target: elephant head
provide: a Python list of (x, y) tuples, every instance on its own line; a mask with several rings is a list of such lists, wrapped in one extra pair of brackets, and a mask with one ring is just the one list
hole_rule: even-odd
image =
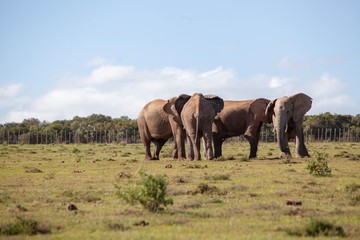
[(185, 104), (190, 98), (192, 96), (190, 96), (186, 94), (181, 94), (180, 96), (171, 98), (164, 104), (163, 108), (164, 112), (171, 116), (174, 121), (181, 125), (182, 125), (180, 115), (183, 108)]
[(287, 155), (291, 155), (288, 145), (288, 140), (287, 138), (289, 134), (296, 133), (296, 145), (297, 155), (302, 156), (308, 156), (308, 154), (304, 144), (303, 133), (302, 127), (304, 115), (310, 110), (312, 103), (312, 98), (303, 93), (299, 93), (289, 97), (285, 96), (271, 101), (267, 106), (265, 114), (272, 117), (275, 131), (276, 130), (278, 142), (281, 151)]
[(215, 116), (222, 110), (224, 106), (224, 102), (222, 98), (221, 98), (216, 95), (210, 94), (208, 94), (203, 97), (210, 102), (214, 110), (215, 114)]
[(255, 122), (270, 123), (272, 122), (272, 117), (270, 113), (268, 113), (265, 111), (270, 101), (267, 99), (261, 98), (259, 98), (254, 100), (250, 103), (249, 110), (254, 117)]
[(185, 145), (184, 147), (186, 135), (184, 128), (182, 123), (180, 114), (185, 104), (190, 98), (191, 96), (184, 94), (179, 95), (181, 96), (171, 98), (163, 105), (163, 109), (164, 111), (168, 116), (171, 127), (175, 140), (175, 145), (177, 150), (178, 151), (174, 153), (174, 158), (184, 159), (185, 159)]

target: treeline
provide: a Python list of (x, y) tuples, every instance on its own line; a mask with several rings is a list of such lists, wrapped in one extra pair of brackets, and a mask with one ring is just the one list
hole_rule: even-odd
[[(118, 118), (114, 118), (100, 114), (93, 114), (87, 117), (75, 117), (71, 120), (59, 120), (52, 122), (43, 122), (34, 118), (26, 119), (19, 123), (12, 122), (10, 123), (0, 124), (0, 144), (8, 143), (9, 144), (17, 144), (21, 143), (36, 144), (67, 143), (100, 143), (123, 142), (130, 143), (139, 142), (139, 138), (138, 129), (136, 121), (124, 116)], [(304, 123), (304, 132), (307, 140), (334, 141), (360, 141), (360, 113), (354, 116), (350, 115), (331, 114), (327, 112), (322, 114), (305, 116)], [(266, 141), (274, 141), (274, 136), (272, 130), (272, 125), (264, 123), (261, 140)]]
[(52, 122), (42, 122), (34, 118), (26, 119), (19, 123), (14, 122), (2, 124), (0, 126), (0, 143), (7, 143), (11, 144), (18, 143), (41, 144), (58, 143), (105, 143), (117, 141), (136, 142), (138, 138), (138, 130), (136, 120), (133, 120), (125, 116), (118, 118), (114, 118), (100, 114), (93, 114), (87, 117), (75, 117), (71, 120), (59, 120)]

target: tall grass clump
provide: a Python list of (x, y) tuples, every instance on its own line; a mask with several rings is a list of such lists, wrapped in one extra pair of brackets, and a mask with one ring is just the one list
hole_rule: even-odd
[(174, 201), (166, 196), (166, 191), (168, 183), (166, 179), (162, 176), (156, 176), (140, 173), (141, 178), (138, 184), (134, 188), (130, 188), (124, 191), (119, 186), (115, 186), (118, 190), (116, 194), (120, 198), (127, 202), (127, 203), (134, 204), (140, 203), (145, 209), (151, 212), (157, 212), (163, 210), (163, 206), (172, 205)]

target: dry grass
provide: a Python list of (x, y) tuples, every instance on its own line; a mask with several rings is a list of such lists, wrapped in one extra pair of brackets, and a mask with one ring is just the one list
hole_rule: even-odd
[[(311, 219), (320, 217), (331, 224), (342, 227), (348, 239), (356, 239), (360, 234), (360, 210), (358, 201), (360, 180), (360, 143), (308, 143), (309, 153), (319, 152), (328, 154), (328, 164), (331, 169), (331, 176), (325, 178), (309, 174), (307, 167), (311, 159), (293, 159), (285, 164), (283, 160), (279, 159), (280, 153), (276, 145), (272, 143), (260, 143), (257, 160), (244, 161), (242, 156), (247, 156), (249, 150), (248, 143), (225, 143), (222, 161), (175, 161), (167, 156), (158, 161), (144, 161), (142, 145), (128, 145), (124, 144), (112, 145), (14, 145), (0, 146), (0, 227), (10, 226), (19, 219), (28, 219), (48, 228), (46, 239), (77, 239), (82, 238), (107, 239), (289, 239), (289, 229), (303, 229)], [(140, 177), (139, 172), (165, 176), (168, 180), (168, 194), (175, 202), (161, 213), (150, 213), (138, 205), (131, 206), (116, 196), (116, 185), (127, 187), (135, 186)], [(69, 204), (76, 205), (77, 211), (68, 211)], [(172, 146), (167, 144), (162, 152), (167, 153)], [(32, 235), (27, 238), (43, 238), (45, 235)], [(288, 205), (287, 202), (301, 202), (301, 204)], [(0, 238), (8, 238), (4, 233)]]

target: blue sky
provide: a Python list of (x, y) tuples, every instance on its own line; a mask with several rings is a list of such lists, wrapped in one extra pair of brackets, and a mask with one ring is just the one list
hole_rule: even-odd
[(262, 97), (271, 99), (300, 92), (304, 92), (313, 98), (313, 106), (309, 114), (327, 112), (354, 115), (360, 113), (360, 43), (360, 1), (226, 1), (136, 1), (59, 1), (32, 1), (0, 0), (0, 122), (20, 122), (25, 118), (35, 117), (41, 120), (51, 121), (61, 119), (71, 119), (75, 116), (86, 116), (96, 112), (114, 117), (127, 116), (135, 118), (143, 105), (156, 98), (166, 99), (184, 93), (190, 94), (197, 92), (217, 94), (225, 99), (241, 100)]

